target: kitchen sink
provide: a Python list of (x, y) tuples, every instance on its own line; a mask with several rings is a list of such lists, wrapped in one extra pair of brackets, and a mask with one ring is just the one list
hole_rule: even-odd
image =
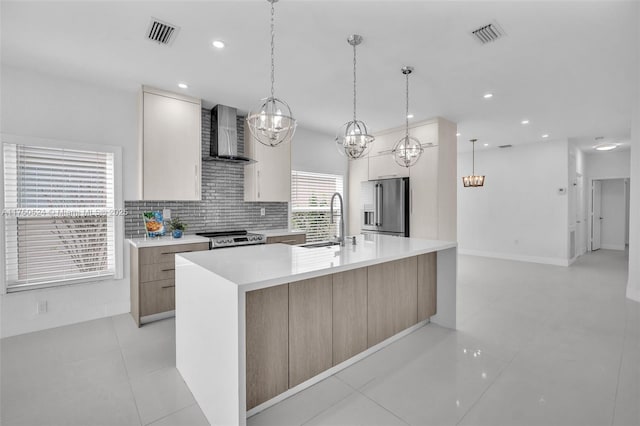
[(338, 242), (330, 241), (324, 241), (326, 242), (321, 242), (306, 244), (300, 245), (300, 247), (308, 248), (329, 247), (335, 246), (340, 244)]

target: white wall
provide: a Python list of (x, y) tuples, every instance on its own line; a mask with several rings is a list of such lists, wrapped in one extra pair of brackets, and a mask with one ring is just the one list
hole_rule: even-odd
[[(567, 179), (568, 173), (568, 141), (549, 142), (518, 145), (508, 149), (493, 149), (476, 151), (476, 173), (486, 175), (485, 186), (481, 188), (464, 188), (458, 185), (458, 238), (460, 253), (465, 253), (552, 264), (568, 265), (567, 243), (568, 213)], [(471, 170), (471, 152), (458, 154), (458, 172), (460, 176)], [(558, 194), (558, 188), (564, 188), (564, 194)]]
[[(2, 65), (0, 126), (3, 133), (37, 137), (89, 144), (122, 146), (123, 152), (123, 177), (124, 199), (135, 198), (136, 180), (137, 137), (137, 91), (129, 92), (51, 76)], [(128, 252), (125, 252), (124, 279), (7, 294), (0, 295), (1, 317), (2, 321), (0, 333), (2, 337), (53, 327), (121, 313), (129, 312)], [(48, 301), (48, 313), (36, 315), (37, 301)]]
[(625, 250), (626, 232), (626, 208), (625, 183), (624, 179), (608, 179), (602, 181), (601, 211), (603, 219), (601, 227), (601, 248), (606, 249), (621, 250)]
[(630, 208), (630, 193), (631, 189), (630, 184), (630, 179), (625, 179), (625, 244), (628, 245), (629, 243), (629, 238)]
[[(627, 288), (627, 297), (636, 301), (640, 302), (640, 191), (636, 188), (640, 188), (640, 72), (636, 88), (636, 104), (633, 112), (631, 136), (632, 136), (631, 161), (631, 187), (636, 189), (632, 191), (630, 198), (630, 214), (629, 259), (629, 276)], [(640, 7), (638, 7), (638, 24), (636, 27), (638, 30), (637, 57), (636, 55), (637, 62), (640, 62)]]
[(615, 150), (611, 151), (589, 152), (585, 154), (586, 172), (590, 179), (623, 178), (630, 176), (630, 166), (631, 150), (625, 150), (619, 151)]

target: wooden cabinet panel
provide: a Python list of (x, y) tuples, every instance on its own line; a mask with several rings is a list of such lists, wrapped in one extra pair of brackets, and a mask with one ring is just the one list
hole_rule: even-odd
[(142, 283), (140, 283), (140, 315), (145, 316), (163, 312), (170, 311), (175, 309), (175, 282), (172, 278), (168, 280), (164, 280)]
[(331, 275), (319, 277), (289, 284), (289, 387), (293, 387), (326, 370), (332, 366), (332, 279)]
[(367, 268), (361, 268), (333, 275), (333, 365), (336, 365), (367, 349)]
[(417, 257), (412, 257), (368, 267), (368, 348), (417, 323)]
[(174, 262), (170, 262), (146, 265), (141, 265), (139, 273), (139, 281), (142, 283), (152, 281), (172, 279), (176, 278), (175, 277), (175, 260)]
[(162, 246), (141, 248), (139, 249), (139, 262), (141, 265), (175, 262), (174, 254), (195, 251), (209, 250), (209, 242), (204, 242), (202, 243), (179, 244)]
[(288, 338), (288, 322), (289, 286), (286, 284), (248, 292), (246, 296), (246, 409), (248, 410), (266, 401), (288, 389), (288, 370), (289, 366), (288, 353), (289, 349)]
[(306, 242), (306, 234), (296, 234), (292, 235), (288, 235), (276, 236), (267, 237), (266, 243), (269, 244), (279, 243), (286, 244), (294, 245), (303, 244)]
[(201, 200), (200, 186), (201, 166), (201, 100), (147, 88), (143, 88), (142, 99), (141, 165), (142, 199), (147, 200)]
[(139, 248), (131, 247), (130, 252), (130, 290), (131, 314), (137, 325), (141, 325), (141, 317), (158, 313), (175, 310), (175, 293), (174, 289), (175, 267), (175, 253), (209, 250), (209, 242), (203, 242)]
[(418, 322), (427, 319), (436, 314), (437, 288), (437, 253), (434, 252), (418, 256), (418, 290), (417, 294), (418, 300)]

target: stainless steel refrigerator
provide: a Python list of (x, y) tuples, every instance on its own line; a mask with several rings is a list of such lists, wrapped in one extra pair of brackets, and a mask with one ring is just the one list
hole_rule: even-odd
[(361, 183), (361, 233), (375, 233), (399, 236), (409, 237), (409, 177), (396, 178), (367, 181)]

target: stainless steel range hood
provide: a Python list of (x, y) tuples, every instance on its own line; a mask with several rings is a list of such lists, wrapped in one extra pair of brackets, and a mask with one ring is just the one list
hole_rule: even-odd
[(210, 157), (203, 157), (203, 161), (216, 161), (249, 164), (256, 161), (238, 154), (237, 112), (236, 108), (222, 105), (216, 105), (211, 112), (211, 127), (210, 150)]

